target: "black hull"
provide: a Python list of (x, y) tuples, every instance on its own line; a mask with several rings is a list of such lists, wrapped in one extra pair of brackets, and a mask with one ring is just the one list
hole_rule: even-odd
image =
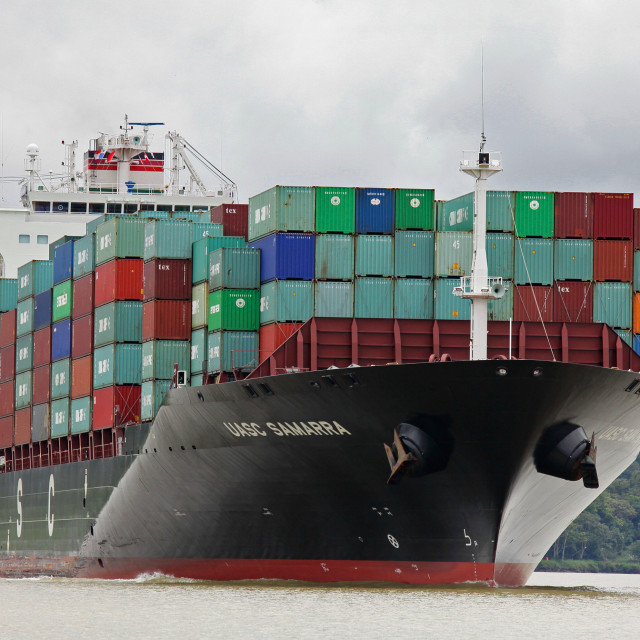
[[(130, 453), (110, 459), (0, 475), (0, 523), (8, 536), (0, 551), (0, 572), (10, 576), (37, 573), (130, 578), (147, 570), (200, 578), (229, 579), (273, 577), (323, 581), (374, 580), (432, 583), (481, 580), (504, 584), (523, 584), (554, 540), (575, 517), (634, 460), (640, 448), (640, 395), (625, 390), (637, 374), (592, 366), (520, 360), (394, 365), (284, 375), (235, 383), (171, 391), (142, 446), (128, 446)], [(546, 428), (567, 421), (596, 434), (599, 491), (537, 472), (533, 452)], [(388, 486), (389, 467), (383, 445), (392, 441), (394, 427), (401, 423), (426, 424), (451, 447), (444, 469)], [(22, 508), (21, 537), (17, 536), (19, 502)], [(83, 504), (85, 471), (89, 488)], [(497, 375), (497, 368), (506, 368), (507, 375)]]

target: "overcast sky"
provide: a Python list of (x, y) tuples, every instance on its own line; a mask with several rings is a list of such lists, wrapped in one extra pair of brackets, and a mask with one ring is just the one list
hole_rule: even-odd
[[(462, 150), (477, 148), (481, 126), (481, 47), (484, 42), (485, 82), (485, 126), (490, 148), (503, 151), (504, 172), (490, 180), (491, 189), (574, 191), (634, 191), (640, 203), (638, 128), (640, 38), (638, 34), (640, 10), (634, 1), (595, 1), (515, 3), (500, 0), (480, 1), (281, 0), (175, 1), (1, 0), (3, 17), (0, 24), (2, 175), (22, 175), (25, 146), (33, 142), (40, 146), (43, 170), (58, 171), (64, 158), (61, 140), (79, 140), (78, 170), (89, 139), (99, 131), (116, 132), (126, 112), (132, 120), (162, 121), (179, 132), (237, 183), (241, 202), (275, 184), (435, 188), (437, 199), (448, 199), (472, 190), (473, 180), (457, 171)], [(16, 188), (4, 184), (0, 206), (17, 204)], [(154, 148), (163, 148), (163, 130), (156, 133)]]

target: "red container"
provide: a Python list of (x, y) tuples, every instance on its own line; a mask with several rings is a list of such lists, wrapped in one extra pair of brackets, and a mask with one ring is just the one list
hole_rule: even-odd
[(91, 273), (73, 281), (72, 314), (73, 319), (79, 318), (92, 312), (94, 305), (94, 274)]
[(32, 403), (36, 405), (50, 402), (50, 381), (51, 373), (49, 364), (33, 369)]
[(555, 193), (554, 199), (555, 215), (555, 238), (593, 238), (593, 220), (594, 198), (592, 193), (569, 192), (567, 193)]
[(265, 359), (301, 327), (303, 323), (275, 323), (260, 327), (259, 339), (260, 361)]
[(143, 286), (144, 290), (143, 297), (144, 301), (153, 299), (176, 300), (190, 300), (192, 293), (191, 270), (191, 259), (161, 259), (157, 258), (144, 263), (143, 272)]
[(71, 366), (71, 398), (74, 399), (84, 397), (91, 395), (92, 389), (93, 363), (93, 356), (87, 356), (72, 361)]
[(593, 283), (589, 282), (564, 281), (556, 281), (554, 290), (553, 307), (553, 320), (557, 322), (570, 322), (587, 323), (592, 322), (593, 312)]
[(0, 382), (11, 380), (15, 377), (15, 344), (0, 349)]
[(32, 411), (31, 407), (26, 407), (15, 412), (14, 417), (15, 428), (14, 429), (14, 445), (27, 444), (31, 441), (31, 417)]
[(594, 238), (633, 239), (633, 194), (627, 193), (595, 193), (594, 198)]
[(93, 394), (93, 429), (95, 430), (140, 422), (140, 416), (141, 386), (114, 386), (95, 390)]
[(14, 419), (13, 415), (0, 418), (0, 448), (8, 448), (13, 445), (13, 441)]
[(634, 230), (634, 250), (640, 249), (640, 208), (633, 208)]
[(16, 322), (17, 312), (16, 308), (0, 314), (0, 348), (8, 346), (15, 343), (16, 335)]
[(593, 276), (595, 281), (608, 281), (631, 282), (633, 278), (633, 250), (631, 241), (619, 240), (594, 240), (594, 263)]
[(549, 322), (553, 321), (553, 287), (544, 285), (514, 285), (514, 321), (520, 321)]
[(142, 300), (143, 280), (143, 259), (127, 258), (125, 259), (115, 259), (96, 268), (95, 273), (94, 304), (96, 308), (114, 300)]
[(142, 336), (143, 341), (152, 339), (175, 340), (189, 340), (191, 335), (191, 300), (154, 300), (143, 303), (143, 313)]
[(35, 332), (33, 335), (33, 367), (35, 368), (47, 364), (51, 362), (51, 327), (49, 326)]
[(92, 354), (93, 347), (94, 315), (89, 314), (80, 318), (72, 320), (72, 358), (75, 359)]
[(211, 222), (223, 224), (223, 234), (226, 236), (243, 236), (247, 241), (248, 225), (248, 204), (224, 204), (211, 209)]
[(0, 384), (0, 416), (7, 416), (13, 414), (14, 410), (15, 396), (15, 391), (14, 380), (11, 380)]

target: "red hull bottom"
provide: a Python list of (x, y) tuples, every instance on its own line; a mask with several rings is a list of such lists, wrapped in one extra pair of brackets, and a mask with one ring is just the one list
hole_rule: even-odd
[(173, 577), (202, 580), (227, 581), (260, 579), (289, 580), (322, 583), (351, 582), (394, 582), (419, 585), (450, 584), (468, 582), (483, 582), (490, 585), (523, 586), (535, 568), (535, 564), (509, 564), (446, 562), (401, 562), (326, 560), (212, 559), (154, 559), (138, 558), (106, 559), (18, 557), (0, 558), (0, 577), (20, 577), (42, 575), (69, 577), (112, 579), (133, 579), (141, 575), (158, 573)]

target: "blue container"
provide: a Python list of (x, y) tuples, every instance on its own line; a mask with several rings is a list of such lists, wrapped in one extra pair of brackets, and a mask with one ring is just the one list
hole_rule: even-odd
[(58, 284), (72, 278), (74, 262), (74, 241), (72, 240), (55, 248), (53, 260), (53, 285)]
[(50, 325), (52, 318), (52, 289), (48, 289), (34, 297), (33, 320), (33, 330), (36, 331)]
[(261, 249), (260, 265), (261, 271), (261, 284), (276, 279), (281, 280), (290, 279), (313, 280), (315, 269), (315, 234), (303, 233), (274, 233), (249, 243), (249, 247)]
[(51, 343), (52, 361), (56, 361), (62, 359), (71, 357), (72, 340), (71, 339), (71, 318), (67, 318), (54, 324), (52, 328)]
[(365, 234), (374, 233), (393, 234), (394, 228), (394, 194), (393, 189), (356, 188), (356, 232)]
[(634, 333), (633, 338), (633, 349), (635, 353), (640, 355), (640, 335)]

